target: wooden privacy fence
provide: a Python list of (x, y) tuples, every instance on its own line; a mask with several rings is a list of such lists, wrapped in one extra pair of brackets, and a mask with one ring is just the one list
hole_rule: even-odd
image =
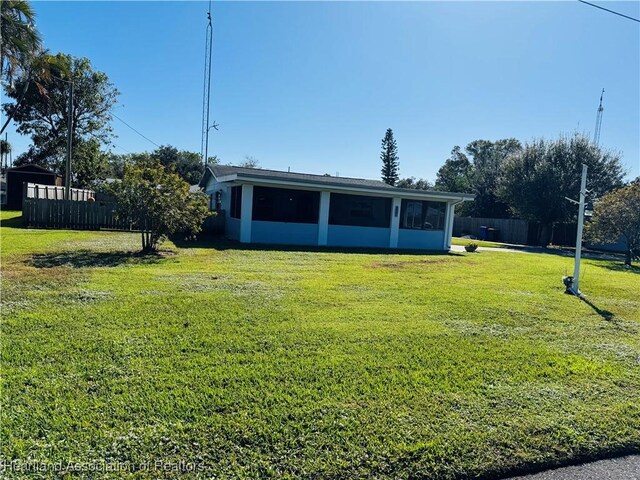
[(66, 229), (93, 230), (105, 229), (116, 230), (132, 230), (129, 223), (117, 219), (115, 214), (116, 204), (111, 202), (93, 202), (70, 200), (61, 200), (37, 198), (25, 198), (23, 202), (22, 218), (25, 226), (41, 228)]
[[(65, 187), (61, 186), (37, 184), (33, 183), (24, 183), (24, 194), (25, 198), (47, 199), (56, 200), (61, 200), (65, 199)], [(87, 201), (91, 198), (95, 198), (95, 192), (91, 190), (86, 189), (70, 188), (70, 200), (77, 201)]]
[(515, 219), (501, 219), (483, 218), (461, 217), (454, 217), (453, 235), (458, 237), (466, 235), (472, 235), (478, 238), (480, 231), (480, 227), (484, 226), (498, 230), (496, 241), (515, 244), (527, 244), (529, 233), (529, 222), (525, 220)]

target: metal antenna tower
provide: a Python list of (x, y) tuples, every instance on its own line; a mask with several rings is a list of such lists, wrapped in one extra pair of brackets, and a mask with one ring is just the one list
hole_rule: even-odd
[(204, 74), (203, 91), (202, 120), (201, 146), (200, 155), (204, 165), (208, 164), (208, 154), (209, 132), (210, 128), (209, 124), (210, 104), (211, 76), (212, 43), (213, 39), (213, 32), (211, 12), (211, 0), (209, 2), (209, 10), (207, 14), (208, 22), (206, 31), (205, 46)]
[(596, 122), (593, 141), (597, 145), (599, 144), (601, 129), (603, 109), (603, 95), (605, 91), (603, 87), (601, 95), (599, 106), (597, 111)]

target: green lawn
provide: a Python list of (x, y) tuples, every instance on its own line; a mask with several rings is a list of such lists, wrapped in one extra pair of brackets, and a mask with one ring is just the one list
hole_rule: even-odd
[[(165, 245), (171, 251), (157, 257), (130, 254), (140, 246), (137, 234), (18, 229), (5, 213), (2, 230), (2, 330), (1, 455), (5, 461), (74, 462), (83, 464), (163, 462), (204, 469), (190, 478), (422, 478), (427, 479), (490, 478), (527, 469), (640, 450), (640, 271), (623, 269), (611, 262), (584, 261), (582, 287), (593, 306), (562, 293), (561, 276), (572, 270), (572, 259), (551, 255), (519, 255), (499, 253), (437, 255), (353, 253), (240, 248), (233, 243)], [(112, 471), (98, 478), (159, 478), (160, 471)], [(4, 472), (4, 478), (23, 478), (24, 473)], [(179, 471), (161, 473), (173, 479)]]

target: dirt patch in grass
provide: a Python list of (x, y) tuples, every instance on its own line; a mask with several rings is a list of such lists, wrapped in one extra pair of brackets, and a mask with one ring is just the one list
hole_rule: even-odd
[(256, 296), (264, 297), (279, 298), (283, 295), (281, 291), (265, 282), (256, 280), (250, 281), (241, 281), (230, 275), (216, 275), (196, 272), (198, 273), (183, 274), (161, 275), (160, 278), (165, 281), (170, 283), (173, 288), (177, 288), (183, 292), (204, 292), (225, 291), (237, 296), (243, 297)]
[[(444, 256), (441, 258), (435, 258), (431, 257), (418, 260), (412, 260), (403, 262), (393, 261), (382, 261), (374, 262), (366, 266), (366, 268), (375, 269), (388, 269), (395, 270), (420, 266), (425, 266), (449, 264), (459, 261)], [(464, 264), (476, 263), (477, 262), (469, 261)]]
[(15, 288), (20, 287), (25, 287), (41, 291), (56, 288), (61, 288), (78, 283), (86, 278), (82, 272), (72, 272), (69, 267), (62, 266), (58, 266), (45, 269), (37, 269), (32, 266), (18, 263), (11, 266), (11, 270), (2, 270), (2, 280), (3, 296)]
[(113, 296), (113, 292), (103, 291), (97, 291), (83, 289), (66, 296), (67, 301), (77, 304), (87, 304), (96, 302), (110, 300)]
[(407, 265), (405, 263), (401, 262), (375, 262), (368, 265), (368, 268), (377, 269), (401, 269), (406, 267)]

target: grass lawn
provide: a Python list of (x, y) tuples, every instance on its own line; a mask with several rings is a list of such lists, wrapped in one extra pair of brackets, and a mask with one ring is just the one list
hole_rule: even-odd
[[(165, 477), (178, 477), (178, 468), (203, 468), (190, 478), (413, 478), (436, 479), (486, 478), (578, 460), (640, 450), (640, 273), (605, 261), (584, 261), (582, 286), (592, 306), (562, 292), (561, 276), (572, 269), (572, 259), (551, 255), (509, 255), (499, 252), (441, 255), (351, 253), (241, 248), (233, 243), (165, 245), (172, 253), (143, 257), (129, 253), (140, 248), (138, 235), (122, 233), (31, 230), (18, 228), (5, 213), (2, 230), (2, 370), (0, 454), (5, 461), (74, 462), (82, 464), (165, 462)], [(161, 471), (113, 471), (99, 478), (158, 478)], [(3, 478), (23, 478), (24, 473), (6, 471)], [(50, 471), (42, 477), (60, 478)]]

